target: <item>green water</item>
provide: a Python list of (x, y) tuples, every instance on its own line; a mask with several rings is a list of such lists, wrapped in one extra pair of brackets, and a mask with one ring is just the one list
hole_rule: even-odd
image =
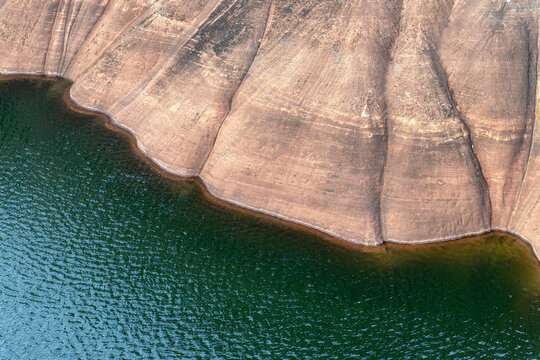
[(426, 359), (540, 359), (540, 266), (534, 261), (529, 250), (518, 241), (493, 235), (474, 241), (419, 248), (389, 248), (373, 253), (347, 250), (325, 242), (313, 236), (220, 207), (204, 198), (196, 184), (163, 179), (134, 154), (125, 138), (106, 129), (99, 120), (69, 112), (60, 98), (65, 88), (61, 82), (11, 81), (0, 84), (0, 359)]

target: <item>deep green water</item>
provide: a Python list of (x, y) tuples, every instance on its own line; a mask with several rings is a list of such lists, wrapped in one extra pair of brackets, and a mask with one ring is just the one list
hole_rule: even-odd
[(204, 198), (196, 184), (163, 179), (135, 155), (125, 138), (106, 129), (99, 120), (69, 112), (61, 100), (65, 83), (12, 81), (0, 83), (0, 359), (239, 359), (243, 358), (286, 359), (540, 359), (540, 268), (522, 242), (493, 235), (474, 241), (417, 248), (392, 247), (374, 253), (346, 250), (304, 233), (220, 207)]

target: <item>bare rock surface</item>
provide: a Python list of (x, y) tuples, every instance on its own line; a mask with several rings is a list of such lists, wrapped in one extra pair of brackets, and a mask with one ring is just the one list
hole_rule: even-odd
[(396, 41), (393, 60), (388, 73), (386, 95), (388, 107), (387, 118), (387, 129), (388, 145), (381, 204), (382, 218), (385, 239), (410, 242), (449, 238), (461, 234), (477, 233), (488, 230), (490, 226), (490, 210), (488, 189), (482, 175), (480, 165), (473, 150), (468, 129), (454, 103), (438, 53), (438, 45), (449, 18), (453, 3), (449, 0), (422, 2), (414, 0), (405, 0), (401, 21), (401, 31)]
[(315, 228), (339, 238), (365, 245), (376, 245), (386, 241), (413, 243), (446, 240), (499, 228), (520, 235), (540, 250), (540, 139), (537, 110), (538, 24), (539, 8), (536, 0), (190, 0), (6, 0), (0, 6), (0, 73), (60, 76), (74, 81), (70, 95), (82, 107), (108, 114), (115, 124), (132, 132), (141, 151), (168, 172), (182, 176), (199, 176), (213, 195), (229, 202)]

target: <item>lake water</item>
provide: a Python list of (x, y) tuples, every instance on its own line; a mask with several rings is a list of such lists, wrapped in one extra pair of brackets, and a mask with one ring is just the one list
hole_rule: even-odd
[(363, 359), (540, 359), (540, 267), (522, 242), (494, 234), (474, 240), (420, 247), (389, 247), (373, 252), (352, 251), (322, 240), (313, 235), (216, 205), (204, 197), (197, 184), (164, 179), (134, 154), (126, 138), (105, 128), (101, 120), (69, 111), (61, 100), (66, 83), (19, 80), (0, 83), (0, 359)]

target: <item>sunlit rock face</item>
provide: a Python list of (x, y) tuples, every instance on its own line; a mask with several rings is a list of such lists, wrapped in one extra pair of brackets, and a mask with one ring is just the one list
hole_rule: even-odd
[(212, 194), (235, 204), (304, 224), (343, 239), (372, 246), (389, 240), (410, 243), (448, 239), (498, 228), (514, 232), (540, 246), (540, 138), (535, 122), (538, 45), (538, 8), (535, 0), (233, 0), (71, 0), (8, 0), (0, 5), (0, 72), (4, 74), (30, 74), (60, 76), (72, 79), (71, 98), (83, 107), (108, 114), (117, 125), (132, 131), (141, 150), (161, 167), (180, 176), (200, 176)]

